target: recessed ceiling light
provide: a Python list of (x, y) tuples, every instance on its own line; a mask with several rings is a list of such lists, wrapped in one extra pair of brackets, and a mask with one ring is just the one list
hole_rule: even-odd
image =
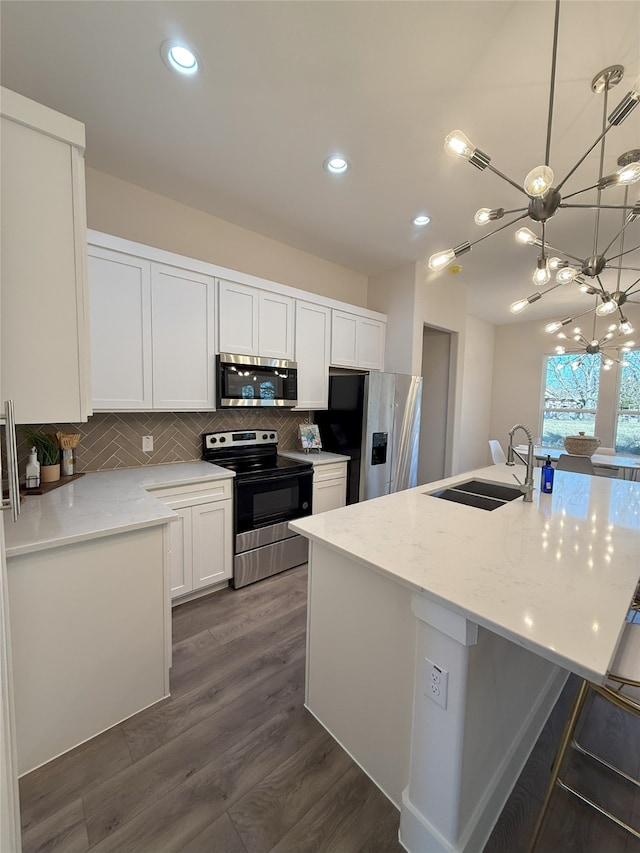
[(412, 221), (413, 224), (417, 226), (424, 226), (430, 223), (430, 216), (424, 215), (417, 215)]
[(350, 165), (348, 160), (346, 158), (335, 155), (325, 159), (323, 165), (326, 171), (332, 174), (343, 174), (348, 170)]
[(194, 52), (183, 44), (174, 40), (166, 40), (161, 47), (161, 55), (166, 65), (172, 70), (185, 75), (191, 75), (196, 73), (199, 67), (198, 60)]

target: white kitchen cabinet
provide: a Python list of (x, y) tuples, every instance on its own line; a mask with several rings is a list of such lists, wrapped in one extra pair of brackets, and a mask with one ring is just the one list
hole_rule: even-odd
[(89, 280), (91, 299), (92, 378), (95, 410), (144, 410), (198, 411), (214, 409), (214, 279), (196, 272), (155, 262), (129, 254), (89, 245)]
[(232, 561), (233, 511), (232, 504), (233, 482), (231, 478), (198, 485), (181, 486), (157, 490), (152, 493), (177, 513), (178, 519), (169, 524), (171, 591), (172, 599), (179, 598), (223, 581), (228, 581), (232, 576)]
[(294, 358), (294, 299), (284, 295), (220, 279), (218, 286), (218, 348), (220, 352), (290, 360)]
[(332, 313), (331, 346), (331, 365), (345, 367), (353, 367), (370, 370), (384, 370), (384, 353), (386, 325), (384, 321), (360, 315), (333, 309)]
[(319, 513), (345, 506), (346, 502), (347, 462), (340, 462), (314, 465), (313, 474), (313, 514)]
[(153, 395), (153, 409), (167, 409), (175, 411), (214, 409), (214, 323), (215, 283), (213, 279), (201, 274), (169, 266), (151, 263), (151, 307)]
[(326, 409), (328, 405), (328, 372), (330, 357), (331, 335), (331, 309), (317, 304), (296, 300), (295, 327), (295, 359), (298, 365), (298, 408), (311, 410)]
[(1, 88), (1, 236), (2, 326), (1, 331), (2, 399), (14, 399), (17, 423), (84, 422), (91, 413), (86, 305), (86, 221), (84, 171), (84, 125), (7, 89)]
[(91, 246), (88, 255), (91, 325), (91, 357), (93, 405), (96, 410), (148, 410), (153, 407), (152, 384), (151, 297), (151, 264), (147, 260)]

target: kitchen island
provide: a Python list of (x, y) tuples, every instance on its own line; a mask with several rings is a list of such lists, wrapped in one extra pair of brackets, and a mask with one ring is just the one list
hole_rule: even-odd
[(539, 493), (540, 470), (536, 470), (533, 504), (517, 499), (490, 512), (437, 498), (429, 493), (473, 478), (512, 485), (514, 468), (498, 465), (294, 522), (291, 527), (310, 539), (309, 605), (306, 705), (401, 810), (401, 842), (412, 853), (481, 850), (561, 690), (569, 671), (602, 683), (614, 655), (640, 570), (640, 484), (557, 471), (553, 495)]
[(153, 495), (153, 490), (169, 486), (188, 486), (231, 478), (229, 470), (203, 462), (190, 462), (87, 474), (43, 495), (26, 495), (18, 522), (5, 525), (19, 774), (29, 771), (168, 695), (171, 642), (168, 524), (178, 516)]

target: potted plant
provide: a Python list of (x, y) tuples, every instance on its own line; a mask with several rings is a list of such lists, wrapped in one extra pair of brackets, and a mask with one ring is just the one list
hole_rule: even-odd
[(26, 439), (30, 446), (36, 448), (37, 457), (41, 467), (40, 472), (42, 483), (49, 482), (55, 482), (60, 479), (60, 446), (55, 435), (48, 433), (44, 433), (29, 427), (22, 431)]

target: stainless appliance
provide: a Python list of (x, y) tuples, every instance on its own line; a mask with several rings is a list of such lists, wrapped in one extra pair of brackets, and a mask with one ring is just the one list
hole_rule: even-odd
[(398, 374), (372, 372), (368, 374), (337, 372), (329, 376), (329, 410), (316, 412), (314, 418), (319, 427), (323, 450), (349, 455), (347, 490), (348, 504), (416, 486), (419, 442), (422, 377)]
[(311, 462), (297, 462), (277, 455), (278, 435), (274, 429), (236, 430), (203, 434), (203, 459), (234, 471), (234, 572), (232, 584), (236, 589), (305, 562), (308, 557), (308, 541), (288, 529), (288, 521), (311, 514), (313, 470)]
[(217, 357), (217, 408), (238, 407), (293, 407), (297, 405), (297, 363), (292, 361), (226, 353), (220, 353)]

